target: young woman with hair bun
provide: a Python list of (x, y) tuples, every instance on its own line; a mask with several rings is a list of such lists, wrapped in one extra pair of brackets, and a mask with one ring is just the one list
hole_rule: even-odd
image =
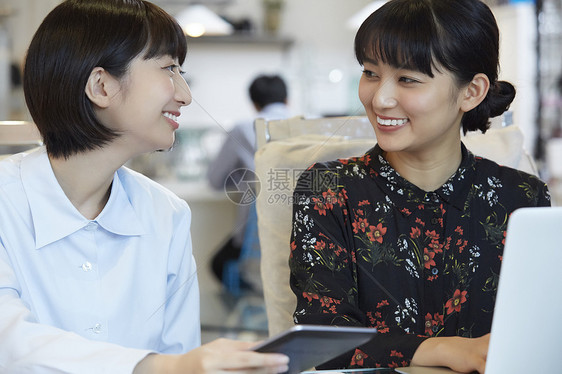
[(321, 368), (423, 366), (445, 366), (460, 372), (484, 371), (507, 224), (511, 213), (518, 208), (551, 205), (547, 186), (534, 176), (500, 165), (471, 153), (461, 141), (461, 132), (488, 130), (490, 117), (500, 116), (514, 99), (515, 89), (512, 84), (498, 80), (499, 31), (492, 13), (484, 2), (472, 0), (391, 0), (369, 16), (358, 30), (355, 40), (355, 54), (364, 71), (359, 84), (359, 97), (376, 134), (377, 144), (363, 156), (315, 164), (303, 174), (296, 187), (290, 262), (292, 288), (298, 300), (294, 316), (295, 323), (377, 327), (378, 335), (371, 342), (321, 366)]

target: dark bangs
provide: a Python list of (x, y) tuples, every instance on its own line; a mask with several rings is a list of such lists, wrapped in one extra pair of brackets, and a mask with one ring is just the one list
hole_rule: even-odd
[(358, 61), (362, 66), (364, 62), (383, 63), (399, 68), (421, 72), (433, 78), (433, 69), (437, 69), (436, 62), (443, 64), (438, 32), (439, 28), (435, 21), (433, 14), (426, 1), (406, 0), (402, 1), (398, 0), (387, 3), (372, 14), (363, 22), (356, 35), (355, 42), (355, 53)]
[(181, 66), (185, 60), (187, 49), (187, 40), (183, 31), (177, 22), (169, 15), (160, 8), (155, 6), (151, 3), (145, 1), (146, 7), (146, 17), (145, 26), (148, 30), (148, 36), (147, 47), (143, 58), (148, 59), (162, 56), (169, 55), (178, 60)]

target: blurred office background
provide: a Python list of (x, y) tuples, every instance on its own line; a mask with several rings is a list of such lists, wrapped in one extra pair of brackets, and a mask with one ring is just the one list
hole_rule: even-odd
[[(191, 29), (188, 44), (188, 56), (183, 68), (193, 94), (193, 103), (182, 112), (177, 149), (169, 154), (152, 155), (136, 161), (133, 166), (166, 185), (189, 203), (193, 211), (193, 238), (195, 255), (199, 264), (202, 295), (202, 319), (205, 341), (217, 335), (232, 335), (251, 338), (262, 337), (265, 331), (260, 295), (251, 295), (241, 307), (240, 299), (228, 294), (208, 270), (210, 258), (236, 224), (235, 207), (223, 191), (211, 191), (204, 179), (206, 163), (216, 152), (227, 132), (239, 121), (254, 117), (255, 112), (247, 94), (248, 85), (258, 73), (273, 73), (282, 75), (289, 85), (289, 103), (292, 114), (310, 116), (361, 115), (363, 111), (357, 96), (357, 85), (362, 71), (353, 56), (353, 39), (360, 22), (381, 1), (357, 0), (153, 0), (188, 26), (190, 16), (209, 23)], [(496, 16), (501, 32), (501, 78), (515, 83), (518, 94), (505, 121), (519, 125), (525, 135), (525, 147), (536, 159), (542, 178), (552, 184), (553, 194), (559, 197), (562, 177), (562, 0), (511, 1), (505, 0), (487, 0)], [(27, 46), (36, 28), (47, 13), (61, 1), (55, 0), (0, 0), (0, 120), (29, 120), (21, 90), (21, 67)]]

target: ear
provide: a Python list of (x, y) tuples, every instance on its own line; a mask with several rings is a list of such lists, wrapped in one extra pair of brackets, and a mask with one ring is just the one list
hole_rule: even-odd
[(113, 97), (119, 90), (119, 82), (104, 69), (100, 67), (95, 67), (90, 74), (85, 89), (85, 93), (92, 102), (92, 103), (101, 108), (107, 108), (110, 104)]
[(477, 73), (473, 78), (469, 84), (463, 89), (461, 108), (462, 112), (467, 112), (473, 109), (481, 103), (487, 95), (490, 85), (489, 79), (486, 75), (482, 73)]

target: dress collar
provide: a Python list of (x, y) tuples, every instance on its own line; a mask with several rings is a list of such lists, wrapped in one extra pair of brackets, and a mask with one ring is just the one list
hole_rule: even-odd
[(382, 150), (378, 144), (367, 152), (368, 158), (368, 165), (370, 169), (370, 174), (381, 188), (386, 191), (391, 200), (398, 199), (401, 205), (418, 205), (423, 204), (445, 202), (454, 206), (459, 210), (463, 210), (475, 173), (474, 169), (475, 159), (473, 154), (461, 143), (462, 160), (460, 165), (456, 172), (439, 188), (433, 191), (425, 191), (416, 186), (401, 176), (390, 164), (385, 158)]
[[(22, 184), (28, 199), (35, 233), (36, 248), (38, 249), (63, 238), (81, 229), (91, 222), (79, 213), (67, 197), (56, 179), (45, 149), (45, 148), (31, 153), (22, 160), (21, 169)], [(101, 213), (94, 221), (108, 231), (121, 235), (139, 235), (145, 232), (140, 220), (132, 206), (122, 185), (117, 173), (115, 173), (109, 200)]]

